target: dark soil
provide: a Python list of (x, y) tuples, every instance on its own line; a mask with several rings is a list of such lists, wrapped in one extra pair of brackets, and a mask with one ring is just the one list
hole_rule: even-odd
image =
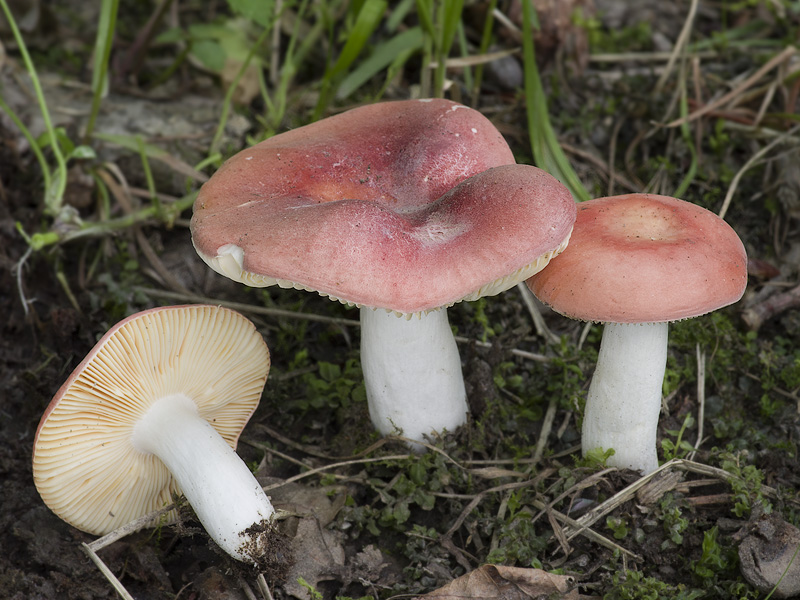
[[(709, 473), (680, 471), (675, 479), (639, 491), (593, 528), (644, 560), (621, 556), (580, 534), (563, 545), (552, 506), (574, 519), (638, 480), (634, 473), (606, 472), (583, 488), (579, 483), (600, 470), (598, 466), (575, 466), (577, 433), (575, 404), (585, 390), (600, 334), (594, 328), (579, 351), (583, 326), (546, 313), (547, 323), (565, 340), (563, 348), (546, 347), (531, 331), (530, 319), (518, 296), (510, 292), (488, 307), (455, 306), (450, 320), (466, 338), (481, 339), (487, 326), (499, 329), (490, 350), (473, 343), (461, 349), (475, 421), (440, 444), (451, 456), (510, 471), (484, 478), (455, 467), (439, 455), (423, 460), (427, 482), (412, 484), (411, 463), (356, 465), (274, 490), (277, 505), (295, 515), (281, 525), (289, 575), (275, 570), (268, 578), (276, 598), (307, 594), (295, 579), (299, 572), (326, 597), (428, 592), (484, 562), (496, 538), (507, 564), (559, 569), (578, 578), (584, 594), (602, 594), (620, 584), (616, 579), (626, 566), (662, 585), (659, 596), (615, 595), (611, 598), (676, 597), (679, 589), (698, 589), (708, 598), (760, 597), (741, 577), (736, 548), (757, 548), (753, 535), (764, 533), (761, 505), (768, 502), (783, 524), (799, 521), (797, 441), (800, 436), (800, 311), (793, 307), (771, 317), (751, 335), (740, 313), (770, 296), (766, 281), (777, 276), (779, 290), (796, 286), (799, 254), (797, 145), (790, 145), (743, 179), (728, 219), (742, 238), (753, 261), (749, 290), (741, 304), (693, 324), (678, 324), (671, 335), (669, 408), (661, 420), (660, 439), (674, 440), (687, 414), (698, 415), (696, 346), (708, 352), (705, 407), (706, 442), (694, 460), (718, 469)], [(0, 600), (117, 598), (117, 594), (81, 546), (95, 539), (63, 522), (42, 503), (31, 479), (31, 454), (38, 421), (58, 388), (106, 329), (125, 316), (156, 305), (185, 303), (196, 296), (348, 319), (358, 318), (355, 311), (294, 290), (253, 292), (209, 273), (192, 248), (184, 214), (173, 226), (151, 223), (105, 236), (51, 247), (30, 255), (16, 224), (31, 233), (51, 226), (42, 208), (42, 181), (35, 161), (7, 122), (0, 138)], [(264, 399), (238, 449), (267, 485), (357, 454), (374, 442), (357, 389), (358, 330), (345, 324), (266, 317), (247, 311), (271, 345), (273, 369)], [(655, 191), (674, 191), (693, 158), (672, 130), (644, 137), (669, 102), (655, 103), (634, 84), (652, 87), (653, 73), (632, 72), (616, 79), (597, 66), (577, 87), (553, 94), (551, 111), (583, 181), (600, 196), (609, 187), (605, 162), (616, 147), (617, 194), (633, 181), (660, 181)], [(134, 533), (98, 552), (135, 599), (258, 597), (255, 574), (218, 553), (186, 508), (178, 525)], [(709, 119), (700, 131), (715, 141), (700, 141), (701, 168), (686, 197), (717, 211), (732, 176), (761, 146), (735, 127), (715, 136), (715, 120)], [(529, 153), (523, 130), (524, 112), (516, 91), (489, 77), (487, 111), (522, 159)], [(537, 440), (550, 397), (558, 400), (550, 438), (527, 495), (497, 488), (514, 483)], [(214, 81), (186, 70), (171, 98), (201, 103), (222, 97)], [(658, 35), (676, 39), (683, 16), (669, 8), (659, 17), (616, 14), (620, 27), (650, 22)], [(135, 186), (146, 187), (138, 158), (104, 147)], [(160, 192), (179, 196), (186, 192), (184, 178), (167, 169), (157, 174)], [(73, 178), (70, 200), (84, 218), (93, 218), (93, 201)], [(185, 160), (192, 163), (217, 124), (209, 121), (201, 140), (184, 144)], [(254, 118), (227, 134), (230, 150), (244, 146)], [(709, 4), (697, 19), (703, 31), (719, 27), (718, 6)], [(511, 355), (517, 347), (549, 354), (547, 368)], [(797, 115), (797, 81), (783, 86), (794, 106), (771, 106), (771, 113)], [(127, 81), (115, 101), (136, 97), (139, 90)], [(708, 80), (743, 71), (722, 63)], [(403, 454), (404, 446), (390, 441), (378, 453)], [(747, 119), (759, 109), (761, 95), (745, 103)], [(724, 547), (716, 558), (708, 538), (712, 530)], [(87, 78), (80, 68), (67, 63), (68, 77)], [(486, 502), (468, 510), (471, 499), (485, 491)], [(426, 506), (430, 490), (437, 492), (435, 511)], [(783, 132), (790, 126), (778, 117), (769, 123)], [(684, 437), (694, 444), (698, 429), (691, 425)], [(326, 379), (321, 364), (340, 369)], [(637, 167), (626, 170), (629, 146)], [(770, 20), (774, 37), (786, 31)], [(156, 250), (155, 263), (142, 249)], [(158, 113), (159, 101), (144, 106)], [(175, 279), (165, 281), (160, 265)]]

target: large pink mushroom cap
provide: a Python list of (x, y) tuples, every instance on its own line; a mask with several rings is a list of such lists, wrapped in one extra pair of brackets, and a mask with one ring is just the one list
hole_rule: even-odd
[(732, 228), (715, 214), (694, 204), (670, 197), (647, 194), (629, 194), (591, 200), (579, 204), (575, 227), (567, 249), (527, 282), (536, 296), (561, 314), (579, 320), (622, 323), (663, 322), (695, 317), (736, 302), (741, 298), (747, 283), (746, 254), (743, 244)]
[(234, 156), (203, 186), (196, 201), (191, 225), (193, 242), (200, 256), (219, 273), (252, 286), (278, 285), (313, 290), (346, 303), (409, 314), (433, 310), (463, 300), (498, 293), (533, 274), (566, 244), (575, 217), (574, 202), (566, 188), (548, 174), (532, 166), (514, 165), (512, 153), (495, 127), (480, 112), (444, 99), (389, 102), (361, 107), (276, 136)]

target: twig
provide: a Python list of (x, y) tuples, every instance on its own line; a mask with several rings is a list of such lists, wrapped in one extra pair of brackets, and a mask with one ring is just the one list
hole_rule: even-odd
[[(520, 53), (522, 49), (517, 47), (494, 52), (490, 52), (483, 54), (464, 56), (459, 57), (447, 58), (445, 62), (446, 69), (462, 68), (486, 64), (500, 59)], [(430, 65), (432, 68), (438, 66), (438, 62), (434, 60)]]
[(245, 581), (243, 577), (239, 576), (238, 581), (240, 587), (247, 599), (248, 600), (258, 600), (258, 599), (249, 584)]
[(692, 451), (688, 455), (688, 460), (693, 460), (703, 440), (704, 426), (705, 396), (706, 357), (705, 351), (701, 351), (699, 342), (696, 346), (697, 372), (697, 400), (698, 404), (697, 431), (697, 438)]
[(257, 585), (261, 593), (265, 600), (273, 600), (273, 597), (266, 581), (263, 573), (259, 573), (256, 579)]
[(132, 533), (137, 531), (155, 522), (161, 517), (175, 509), (175, 505), (171, 504), (141, 517), (89, 543), (81, 543), (81, 547), (121, 597), (126, 600), (134, 600), (119, 580), (98, 555), (97, 551)]
[[(674, 54), (674, 51), (650, 52), (643, 51), (639, 52), (603, 53), (591, 53), (588, 58), (590, 63), (611, 63), (634, 62), (662, 62), (669, 61)], [(715, 58), (719, 56), (720, 52), (713, 50), (704, 50), (702, 51), (690, 52), (691, 57), (706, 58)]]
[(517, 287), (528, 310), (533, 321), (537, 334), (545, 338), (548, 344), (554, 344), (558, 342), (559, 338), (549, 330), (542, 316), (535, 303), (533, 294), (524, 282), (519, 282)]
[[(779, 387), (772, 387), (770, 391), (773, 391), (778, 394), (794, 401), (797, 403), (798, 413), (800, 413), (800, 398), (797, 394), (797, 389), (793, 392), (787, 391)], [(749, 378), (760, 383), (762, 382), (761, 378), (751, 373), (745, 372), (744, 375)]]
[(752, 167), (758, 162), (773, 148), (787, 139), (794, 136), (797, 131), (800, 130), (800, 126), (795, 126), (772, 141), (757, 152), (741, 167), (732, 180), (725, 197), (722, 207), (719, 212), (719, 217), (724, 218), (730, 205), (733, 196), (744, 173)]
[(272, 25), (273, 28), (270, 43), (270, 82), (275, 89), (280, 85), (281, 42), (281, 36), (282, 30), (281, 23), (283, 7), (283, 0), (276, 0), (274, 6), (274, 11), (275, 19)]
[(762, 302), (746, 309), (742, 314), (742, 318), (751, 330), (757, 331), (764, 322), (785, 311), (795, 307), (800, 306), (800, 284), (791, 290), (770, 296)]
[(171, 504), (162, 508), (142, 516), (85, 545), (93, 551), (102, 549), (118, 540), (156, 522), (163, 516), (174, 510), (177, 505)]
[(603, 160), (590, 152), (571, 145), (565, 142), (561, 142), (561, 147), (566, 153), (575, 155), (589, 162), (596, 167), (596, 171), (598, 175), (603, 176), (607, 179), (611, 179), (633, 193), (641, 189), (641, 186), (637, 186), (623, 175), (615, 171), (612, 173), (608, 173), (608, 164)]
[(540, 461), (548, 440), (557, 409), (557, 400), (554, 398), (549, 401), (548, 407), (543, 419), (542, 426), (537, 443), (534, 450), (531, 464), (527, 470), (532, 470), (536, 464)]
[(673, 461), (669, 461), (655, 470), (637, 480), (631, 484), (589, 511), (577, 520), (578, 528), (567, 535), (567, 540), (570, 540), (590, 527), (599, 520), (614, 510), (619, 506), (634, 496), (638, 490), (648, 483), (659, 474), (672, 467)]
[(543, 507), (540, 507), (540, 512), (535, 515), (531, 518), (531, 523), (535, 522), (544, 515), (546, 510), (550, 510), (558, 503), (566, 497), (581, 491), (584, 489), (595, 486), (607, 473), (618, 470), (614, 467), (610, 467), (593, 474), (576, 483), (553, 499)]
[[(659, 471), (665, 468), (674, 468), (709, 477), (715, 477), (726, 482), (733, 480), (742, 480), (742, 478), (728, 472), (723, 469), (700, 463), (686, 459), (673, 459), (660, 467)], [(770, 486), (761, 484), (760, 491), (771, 498), (776, 498), (778, 494), (777, 490)], [(800, 500), (788, 496), (785, 500), (796, 505), (800, 505)]]
[(690, 34), (693, 28), (694, 19), (698, 8), (699, 0), (692, 0), (690, 5), (689, 10), (681, 31), (667, 62), (667, 64), (662, 74), (656, 84), (653, 91), (653, 95), (659, 95), (677, 60), (679, 55), (684, 51)]
[(111, 584), (117, 593), (125, 600), (136, 600), (127, 591), (120, 581), (88, 544), (82, 543), (82, 547), (92, 561)]
[[(131, 201), (132, 195), (126, 178), (118, 166), (112, 163), (107, 163), (104, 169), (99, 169), (98, 174), (122, 208), (124, 213), (129, 216), (133, 214), (134, 210)], [(137, 224), (132, 227), (137, 244), (157, 274), (167, 286), (179, 293), (188, 293), (188, 291), (165, 266), (143, 233), (141, 227)]]
[[(140, 286), (133, 286), (134, 291), (153, 297), (190, 303), (210, 304), (222, 306), (245, 313), (256, 314), (274, 317), (282, 317), (330, 323), (339, 325), (360, 327), (360, 321), (352, 319), (328, 316), (289, 310), (265, 307), (207, 297), (191, 293), (183, 293)], [(514, 348), (509, 350), (512, 355), (537, 362), (551, 362), (552, 358), (544, 355)], [(455, 336), (455, 340), (459, 343), (472, 343), (479, 347), (492, 348), (493, 344), (460, 336)]]
[(245, 313), (264, 315), (274, 317), (285, 317), (297, 319), (323, 322), (349, 326), (360, 326), (360, 322), (357, 320), (320, 315), (295, 311), (258, 306), (250, 304), (235, 302), (212, 298), (190, 293), (181, 293), (139, 286), (134, 286), (133, 290), (149, 296), (184, 302), (218, 305)]
[[(578, 532), (589, 540), (605, 547), (613, 551), (617, 551), (625, 557), (626, 556), (643, 563), (643, 557), (615, 543), (593, 530), (580, 528)], [(580, 523), (574, 519), (558, 511), (550, 509), (548, 513), (571, 528), (576, 528), (580, 527)], [(531, 503), (537, 508), (541, 510), (547, 510), (547, 505), (539, 500), (533, 500)], [(565, 538), (569, 542), (570, 537)]]
[(610, 137), (608, 155), (608, 188), (607, 186), (606, 196), (612, 196), (614, 192), (615, 172), (615, 158), (617, 142), (621, 128), (625, 119), (621, 117), (615, 121)]
[(476, 495), (472, 500), (461, 512), (453, 524), (442, 537), (449, 538), (460, 528), (467, 517), (480, 503), (484, 497), (490, 494), (512, 490), (517, 490), (526, 488), (535, 485), (542, 479), (544, 475), (552, 473), (552, 470), (544, 470), (535, 477), (526, 481), (509, 483), (486, 489)]
[(691, 122), (716, 109), (735, 97), (754, 84), (765, 74), (797, 52), (795, 46), (787, 46), (782, 52), (775, 56), (766, 63), (753, 74), (732, 90), (715, 101), (709, 103), (686, 116), (673, 121), (663, 126), (669, 128), (676, 127), (685, 123)]
[[(403, 454), (399, 455), (393, 455), (381, 457), (356, 459), (357, 460), (344, 461), (322, 466), (299, 474), (282, 481), (263, 487), (263, 491), (267, 492), (279, 488), (304, 478), (321, 473), (328, 470), (356, 464), (361, 464), (385, 461), (404, 460), (416, 456), (413, 454)], [(266, 447), (262, 448), (267, 451), (274, 452), (274, 450)]]

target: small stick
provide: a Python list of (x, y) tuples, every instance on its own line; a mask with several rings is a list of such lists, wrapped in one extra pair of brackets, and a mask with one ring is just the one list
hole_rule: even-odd
[(176, 504), (171, 504), (138, 518), (118, 528), (88, 544), (83, 544), (93, 551), (93, 552), (102, 549), (120, 539), (154, 523), (161, 517), (170, 512), (176, 508)]
[(88, 544), (82, 543), (81, 545), (84, 550), (92, 561), (103, 574), (120, 596), (125, 600), (136, 600), (127, 591), (123, 585), (109, 568)]
[(672, 71), (679, 56), (685, 51), (685, 47), (691, 34), (699, 2), (698, 0), (692, 0), (690, 4), (689, 10), (681, 31), (667, 62), (666, 67), (656, 84), (654, 88), (654, 95), (658, 95), (666, 83), (666, 81)]
[(529, 472), (540, 461), (548, 441), (556, 414), (557, 406), (557, 402), (554, 397), (549, 403), (547, 410), (544, 417), (542, 426), (538, 440), (533, 453), (533, 461), (528, 468)]
[(771, 70), (789, 58), (797, 52), (796, 48), (792, 46), (787, 46), (782, 52), (776, 55), (749, 77), (735, 88), (723, 96), (688, 115), (677, 119), (663, 126), (669, 128), (678, 126), (686, 122), (691, 122), (704, 115), (718, 108), (737, 96), (753, 85), (762, 77)]
[[(577, 520), (573, 519), (562, 513), (551, 509), (549, 513), (555, 518), (571, 528), (579, 528), (575, 535), (580, 534), (590, 540), (613, 551), (619, 551), (624, 560), (628, 557), (639, 562), (644, 562), (643, 557), (615, 543), (591, 529), (585, 528), (580, 528), (580, 524)], [(530, 504), (543, 511), (547, 506), (544, 502), (533, 499)]]
[(533, 294), (524, 282), (519, 282), (517, 287), (533, 321), (537, 333), (545, 339), (547, 343), (557, 344), (560, 338), (550, 331), (535, 303)]
[(751, 330), (757, 331), (764, 322), (792, 308), (800, 306), (800, 284), (790, 290), (782, 293), (772, 295), (762, 302), (745, 310), (741, 317)]
[[(218, 305), (245, 313), (256, 314), (274, 317), (282, 317), (331, 323), (343, 326), (349, 326), (360, 327), (360, 320), (332, 317), (310, 313), (273, 308), (206, 297), (191, 293), (183, 293), (140, 286), (133, 286), (134, 290), (152, 297), (195, 303)], [(513, 348), (508, 351), (513, 355), (525, 359), (537, 362), (551, 362), (553, 358), (540, 354)], [(454, 336), (457, 343), (474, 343), (477, 347), (492, 348), (492, 343), (474, 340), (461, 336)]]
[(262, 595), (265, 600), (274, 600), (270, 590), (263, 573), (259, 573), (256, 580), (259, 589)]
[(732, 503), (732, 495), (729, 493), (718, 494), (690, 497), (684, 499), (690, 506), (706, 506)]
[(770, 142), (753, 155), (739, 170), (732, 179), (721, 208), (718, 214), (720, 218), (724, 218), (730, 205), (733, 196), (738, 186), (739, 181), (746, 171), (755, 165), (774, 147), (794, 135), (800, 128), (799, 126), (795, 126)]
[(699, 343), (696, 345), (697, 367), (697, 391), (698, 411), (697, 424), (698, 422), (697, 439), (694, 445), (694, 450), (688, 456), (688, 460), (693, 460), (703, 440), (704, 426), (705, 390), (705, 380), (706, 368), (705, 370), (706, 358), (705, 351), (701, 351)]

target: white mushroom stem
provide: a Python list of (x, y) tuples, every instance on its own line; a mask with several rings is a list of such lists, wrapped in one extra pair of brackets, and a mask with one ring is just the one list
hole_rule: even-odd
[(238, 455), (211, 425), (198, 414), (196, 404), (185, 395), (175, 394), (159, 399), (135, 425), (131, 441), (138, 450), (157, 456), (169, 470), (211, 538), (228, 554), (241, 561), (256, 563), (266, 544), (263, 525), (271, 520), (274, 510), (270, 501), (253, 475)]
[(668, 332), (668, 323), (626, 324), (606, 323), (604, 329), (596, 369), (588, 392), (582, 431), (582, 445), (584, 457), (589, 450), (614, 448), (615, 453), (606, 463), (611, 466), (634, 469), (646, 474), (658, 467), (656, 444), (657, 425), (661, 406), (662, 388), (666, 365)]
[[(361, 308), (361, 358), (371, 420), (382, 436), (401, 430), (405, 437), (419, 441), (433, 432), (452, 431), (466, 422), (468, 409), (459, 353), (447, 317), (446, 308), (406, 319), (388, 311)], [(411, 446), (417, 451), (423, 447)]]

